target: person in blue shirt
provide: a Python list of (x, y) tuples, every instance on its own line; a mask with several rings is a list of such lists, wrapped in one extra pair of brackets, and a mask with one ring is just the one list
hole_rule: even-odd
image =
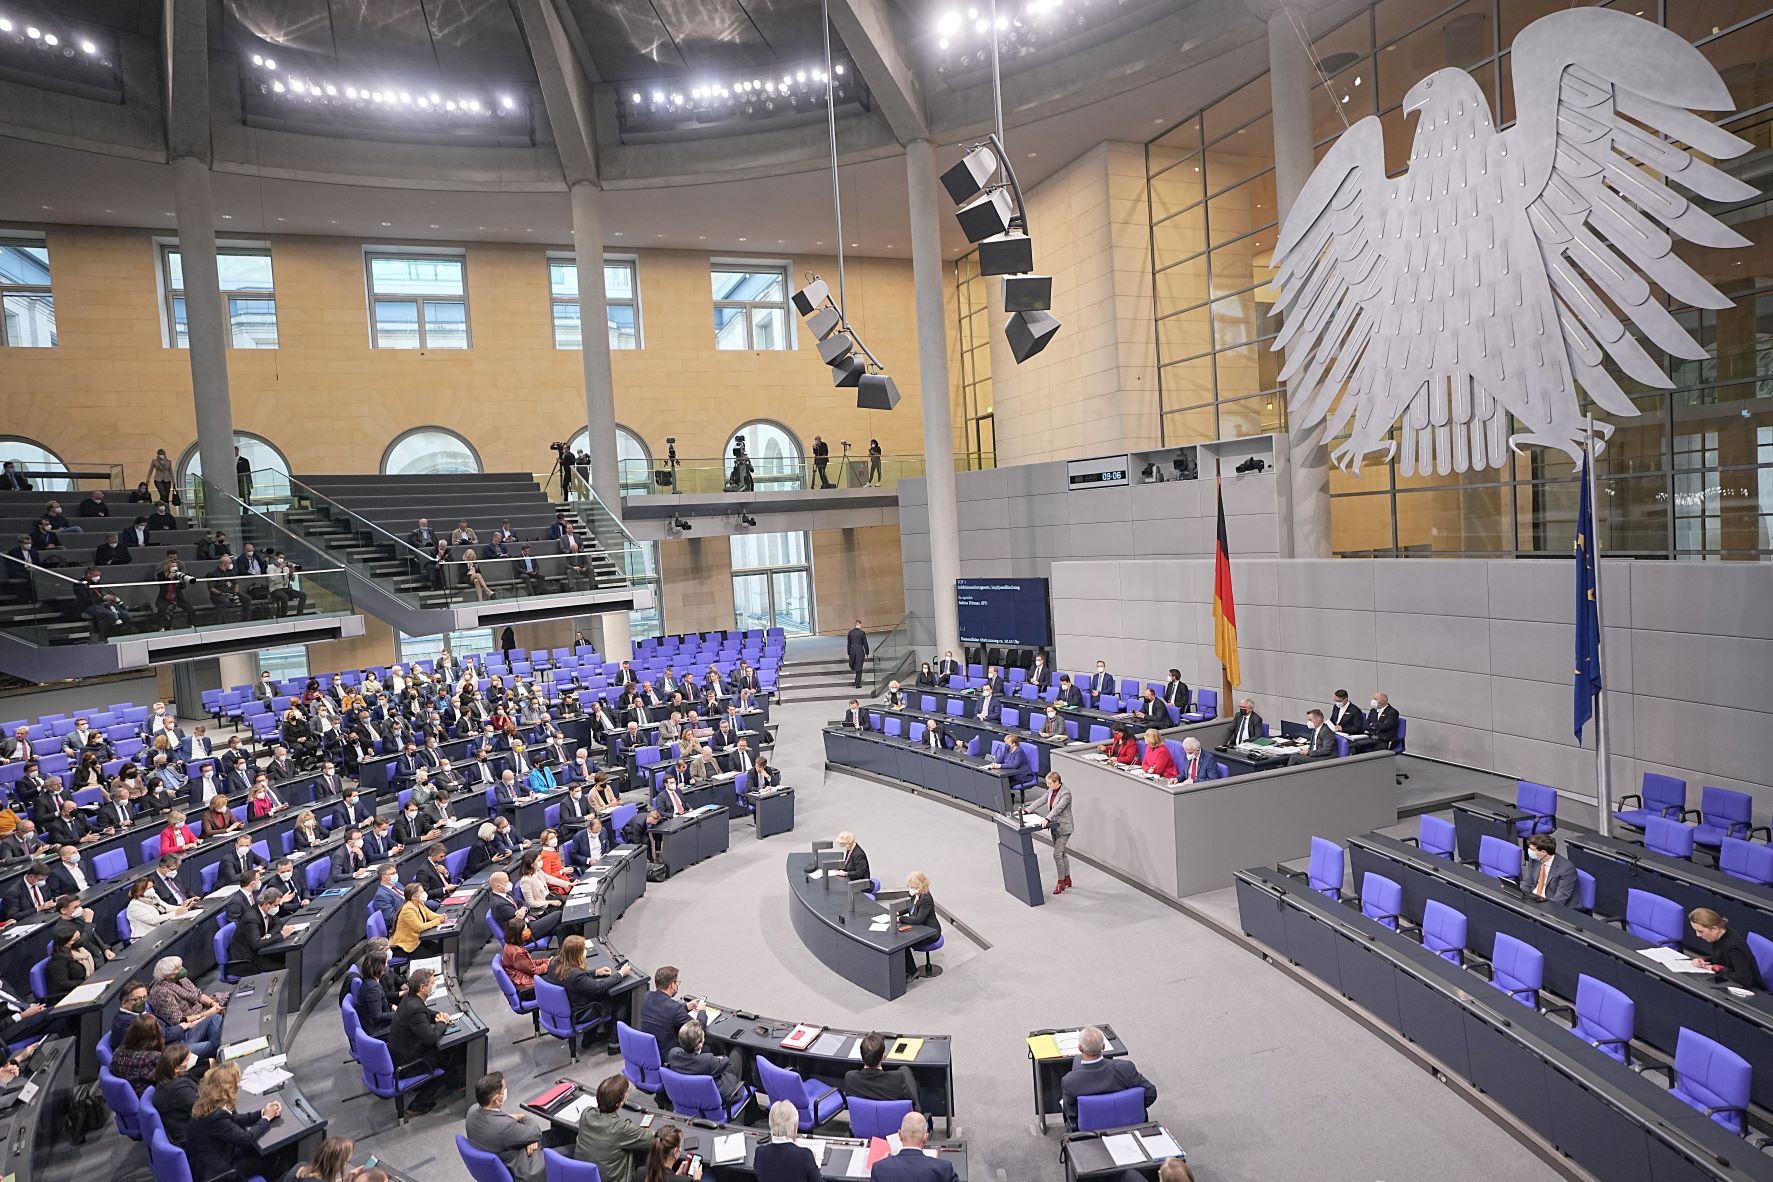
[(385, 922), (387, 932), (393, 933), (399, 908), (404, 905), (405, 896), (398, 879), (398, 866), (392, 863), (381, 866), (378, 883), (372, 898), (371, 907), (381, 914)]
[(987, 764), (987, 769), (995, 771), (1000, 770), (1010, 773), (1012, 787), (1019, 789), (1027, 787), (1034, 782), (1035, 774), (1027, 753), (1021, 746), (1020, 736), (1014, 731), (1005, 736), (1005, 748), (1000, 761)]

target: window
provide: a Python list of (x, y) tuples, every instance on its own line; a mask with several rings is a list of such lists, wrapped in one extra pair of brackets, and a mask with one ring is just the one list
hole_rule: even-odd
[(637, 549), (627, 561), (629, 582), (636, 588), (651, 587), (655, 605), (650, 609), (637, 609), (629, 612), (631, 637), (635, 639), (664, 635), (662, 583), (659, 568), (659, 541), (640, 541)]
[(280, 681), (310, 676), (307, 645), (297, 645), (259, 649), (258, 658), (261, 671), (270, 673), (273, 680)]
[(28, 478), (36, 492), (74, 492), (75, 486), (73, 480), (36, 476), (42, 472), (68, 472), (68, 466), (58, 455), (34, 441), (19, 436), (0, 436), (0, 461), (11, 461), (18, 471), (31, 474)]
[(372, 254), (366, 255), (370, 293), (372, 342), (376, 348), (403, 349), (465, 349), (469, 347), (467, 301), (465, 285), (465, 261), (461, 256), (437, 255)]
[(787, 285), (786, 268), (779, 266), (716, 263), (711, 272), (716, 345), (719, 350), (785, 350), (794, 347), (787, 309)]
[(48, 252), (41, 239), (0, 239), (0, 346), (31, 348), (54, 347), (57, 339)]
[[(605, 259), (604, 278), (607, 308), (609, 349), (614, 350), (632, 350), (640, 347), (640, 338), (636, 262), (631, 259)], [(576, 263), (569, 258), (550, 257), (548, 261), (555, 344), (556, 349), (582, 349), (581, 321)]]
[(736, 430), (728, 439), (724, 454), (730, 470), (735, 443), (741, 438), (745, 439), (746, 455), (750, 462), (754, 484), (757, 489), (778, 491), (802, 488), (805, 483), (805, 454), (798, 440), (783, 426), (769, 421), (757, 420), (748, 423)]
[(735, 626), (741, 629), (780, 627), (788, 634), (811, 634), (814, 627), (809, 535), (805, 531), (762, 534), (737, 534), (729, 537), (735, 609)]
[(495, 630), (488, 628), (417, 637), (397, 632), (399, 660), (404, 666), (422, 660), (436, 661), (446, 643), (457, 660), (471, 656), (479, 658), (496, 651)]
[[(245, 480), (240, 480), (236, 470), (237, 496), (257, 503), (288, 500), (290, 467), (282, 453), (269, 441), (251, 434), (236, 432), (234, 437), (239, 456), (247, 461), (252, 474)], [(193, 443), (186, 450), (179, 462), (177, 473), (178, 486), (189, 490), (202, 475), (201, 456), (198, 443)], [(186, 503), (201, 503), (188, 498)]]
[(435, 427), (422, 427), (407, 432), (398, 437), (385, 452), (380, 469), (383, 475), (422, 475), (460, 473), (479, 473), (484, 470), (477, 453), (464, 438), (446, 429)]
[[(652, 462), (649, 450), (640, 438), (627, 428), (618, 426), (616, 433), (618, 468), (620, 473), (621, 495), (626, 496), (645, 494), (650, 489)], [(589, 429), (582, 429), (568, 441), (574, 452), (583, 456), (589, 446)]]
[[(217, 253), (217, 269), (221, 292), (226, 304), (230, 347), (243, 349), (273, 349), (279, 347), (271, 255), (269, 249), (220, 249)], [(181, 253), (176, 247), (162, 248), (171, 347), (189, 348), (185, 290)]]

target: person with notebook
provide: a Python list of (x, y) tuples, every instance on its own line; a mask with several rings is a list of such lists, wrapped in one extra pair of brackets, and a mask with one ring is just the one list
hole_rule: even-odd
[(916, 1108), (918, 1102), (918, 1092), (913, 1074), (907, 1065), (901, 1064), (893, 1071), (883, 1070), (882, 1063), (889, 1043), (881, 1032), (871, 1031), (862, 1038), (859, 1049), (862, 1066), (848, 1071), (844, 1076), (842, 1092), (849, 1097), (873, 1101), (889, 1101), (910, 1100)]

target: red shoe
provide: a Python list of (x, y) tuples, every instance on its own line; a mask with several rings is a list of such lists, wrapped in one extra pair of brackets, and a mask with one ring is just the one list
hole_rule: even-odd
[(1071, 889), (1074, 885), (1070, 876), (1066, 875), (1063, 881), (1066, 888)]
[(1056, 883), (1051, 893), (1056, 896), (1062, 894), (1066, 887), (1065, 879), (1059, 879)]

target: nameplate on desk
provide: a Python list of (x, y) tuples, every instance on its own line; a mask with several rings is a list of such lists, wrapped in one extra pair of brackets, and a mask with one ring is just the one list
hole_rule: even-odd
[(85, 1005), (97, 1000), (102, 996), (107, 986), (106, 981), (84, 983), (74, 988), (57, 1003), (58, 1008)]
[(224, 1063), (228, 1061), (268, 1049), (270, 1044), (268, 1038), (261, 1036), (225, 1046), (220, 1049), (219, 1056)]

